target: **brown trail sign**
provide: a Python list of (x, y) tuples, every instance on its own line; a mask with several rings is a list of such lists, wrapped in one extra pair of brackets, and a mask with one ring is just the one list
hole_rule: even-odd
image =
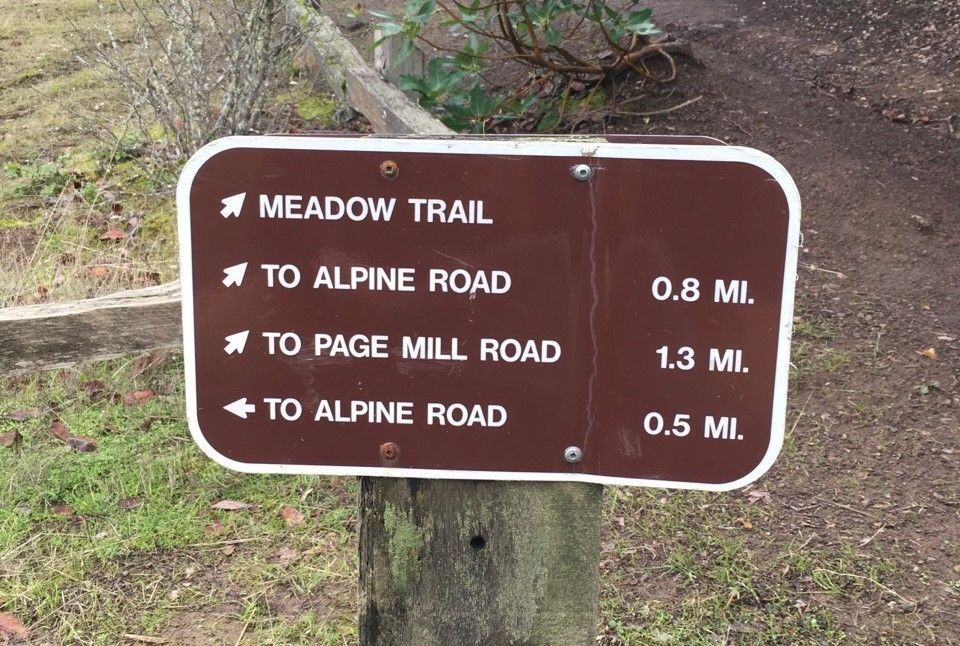
[[(799, 234), (799, 197), (787, 172), (767, 155), (703, 138), (635, 137), (568, 139), (413, 139), (264, 137), (227, 139), (207, 146), (186, 166), (178, 189), (188, 416), (192, 433), (206, 452), (225, 466), (244, 471), (398, 476), (360, 480), (360, 643), (365, 644), (594, 644), (602, 489), (597, 483), (728, 489), (751, 482), (771, 465), (782, 443), (793, 293)], [(493, 480), (570, 480), (574, 482), (498, 482)]]
[(768, 470), (782, 445), (799, 225), (799, 196), (788, 173), (768, 155), (699, 138), (605, 139), (427, 139), (240, 137), (212, 142), (185, 166), (178, 189), (188, 416), (192, 433), (205, 452), (226, 467), (246, 471), (458, 479), (551, 480), (723, 490), (746, 485)]

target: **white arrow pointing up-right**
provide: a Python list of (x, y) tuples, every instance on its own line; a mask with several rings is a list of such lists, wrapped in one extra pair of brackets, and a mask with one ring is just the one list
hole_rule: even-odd
[(221, 200), (223, 207), (220, 212), (224, 218), (229, 218), (230, 216), (239, 217), (245, 198), (246, 194), (245, 192), (230, 196)]
[(228, 354), (233, 354), (235, 353), (242, 354), (249, 335), (249, 330), (247, 330), (224, 337), (227, 344), (223, 350)]
[(254, 413), (256, 410), (256, 405), (247, 403), (247, 398), (244, 397), (233, 402), (223, 407), (227, 411), (243, 419), (247, 419), (248, 415)]
[(222, 282), (225, 286), (229, 287), (233, 285), (240, 286), (243, 280), (248, 263), (244, 262), (233, 266), (228, 267), (223, 270), (225, 277)]

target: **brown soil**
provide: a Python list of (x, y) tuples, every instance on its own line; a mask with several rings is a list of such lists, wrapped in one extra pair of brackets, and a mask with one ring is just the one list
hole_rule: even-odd
[[(960, 118), (960, 86), (946, 80), (960, 78), (960, 5), (953, 3), (798, 0), (782, 3), (747, 0), (701, 13), (697, 3), (661, 2), (675, 34), (689, 37), (704, 65), (684, 64), (678, 83), (659, 90), (658, 103), (666, 107), (702, 94), (696, 105), (649, 121), (613, 123), (612, 131), (705, 134), (765, 151), (778, 158), (793, 174), (803, 200), (803, 236), (797, 294), (797, 320), (823, 331), (828, 340), (794, 338), (794, 360), (798, 368), (791, 389), (789, 449), (758, 486), (770, 493), (768, 531), (747, 543), (761, 555), (789, 537), (809, 537), (813, 545), (866, 544), (890, 556), (905, 572), (896, 592), (919, 605), (909, 608), (890, 594), (885, 603), (840, 609), (843, 628), (867, 642), (950, 643), (960, 642), (960, 598), (955, 583), (960, 577), (960, 390), (960, 142), (955, 124)], [(657, 591), (640, 588), (633, 592), (641, 599)]]

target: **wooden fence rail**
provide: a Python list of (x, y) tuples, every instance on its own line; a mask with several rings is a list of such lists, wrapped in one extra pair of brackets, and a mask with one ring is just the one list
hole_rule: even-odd
[(181, 343), (180, 292), (179, 281), (158, 286), (121, 292), (87, 300), (42, 304), (0, 310), (0, 376), (65, 367), (83, 361), (107, 359), (158, 348), (176, 346)]

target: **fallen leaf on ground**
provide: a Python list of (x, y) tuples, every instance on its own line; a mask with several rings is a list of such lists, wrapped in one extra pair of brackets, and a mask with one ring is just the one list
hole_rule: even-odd
[(226, 527), (223, 523), (218, 520), (213, 520), (211, 523), (204, 527), (204, 531), (208, 534), (218, 534), (224, 531)]
[(161, 274), (158, 272), (141, 271), (135, 275), (135, 279), (142, 284), (160, 284)]
[(154, 351), (138, 356), (133, 362), (131, 366), (131, 378), (135, 378), (139, 376), (149, 369), (162, 366), (168, 362), (170, 355), (164, 351)]
[(250, 509), (256, 506), (250, 503), (232, 500), (222, 500), (211, 505), (213, 509), (232, 511)]
[(30, 631), (13, 615), (5, 612), (0, 612), (0, 635), (7, 638), (28, 639), (30, 635)]
[(748, 492), (747, 496), (752, 503), (765, 502), (769, 502), (770, 498), (770, 494), (763, 490), (755, 489)]
[(293, 526), (298, 525), (304, 522), (305, 518), (304, 514), (295, 508), (288, 506), (284, 506), (280, 511), (280, 515), (285, 521), (288, 526)]
[(921, 351), (917, 351), (917, 354), (930, 359), (937, 359), (937, 352), (932, 346)]
[(74, 450), (81, 453), (91, 452), (97, 450), (97, 445), (95, 440), (91, 438), (73, 435), (61, 420), (55, 420), (51, 425), (50, 429), (52, 434), (58, 439)]
[(97, 380), (91, 380), (83, 383), (81, 387), (88, 396), (92, 397), (105, 390), (106, 387), (103, 381)]
[(22, 409), (11, 411), (5, 414), (4, 417), (12, 421), (21, 422), (41, 416), (41, 411), (38, 409), (31, 409)]
[(58, 439), (65, 442), (71, 435), (65, 424), (59, 420), (55, 420), (51, 425), (50, 430), (53, 435)]
[(149, 389), (126, 392), (122, 397), (123, 404), (127, 406), (141, 406), (153, 398), (154, 392)]
[(287, 564), (299, 558), (299, 552), (293, 548), (285, 547), (281, 548), (278, 554), (278, 559), (281, 564)]
[(126, 233), (114, 227), (110, 227), (100, 236), (100, 240), (105, 241), (113, 241), (122, 240), (128, 237)]
[(52, 506), (51, 509), (55, 514), (60, 516), (69, 517), (73, 516), (75, 512), (71, 505), (64, 503), (60, 503)]
[(751, 521), (746, 518), (738, 518), (737, 521), (744, 529), (752, 529), (753, 526)]
[(133, 509), (139, 506), (140, 502), (139, 498), (135, 497), (129, 497), (121, 500), (118, 504), (119, 508), (123, 510), (128, 510)]
[(18, 442), (20, 438), (20, 433), (16, 430), (4, 433), (0, 433), (0, 447), (9, 448), (13, 446)]
[(97, 447), (96, 441), (91, 438), (79, 436), (71, 436), (66, 442), (67, 445), (75, 451), (81, 453), (87, 453), (96, 451)]

